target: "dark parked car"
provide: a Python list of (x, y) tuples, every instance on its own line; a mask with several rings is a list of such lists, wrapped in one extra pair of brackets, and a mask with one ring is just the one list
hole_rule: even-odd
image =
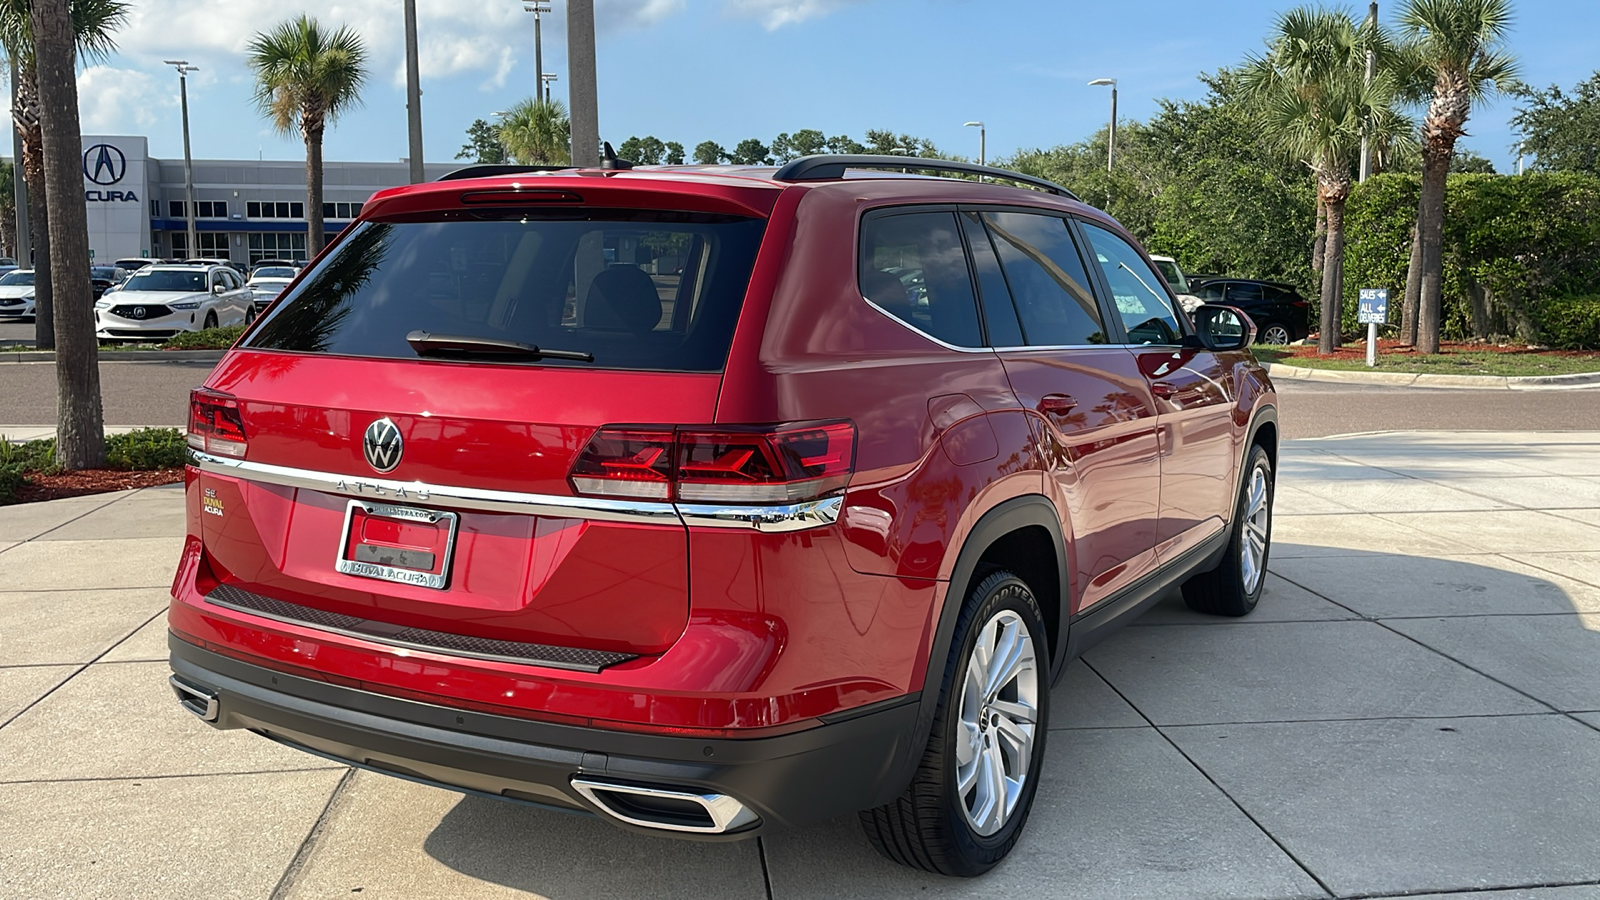
[(1304, 338), (1309, 334), (1310, 304), (1292, 285), (1278, 282), (1233, 278), (1214, 278), (1197, 282), (1191, 279), (1192, 291), (1208, 304), (1219, 304), (1237, 308), (1247, 313), (1256, 324), (1259, 341), (1264, 344), (1285, 345)]
[(355, 224), (257, 320), (191, 397), (186, 533), (169, 614), (172, 685), (183, 707), (217, 728), (244, 729), (318, 755), (452, 789), (592, 815), (642, 833), (727, 841), (858, 811), (869, 841), (889, 859), (957, 876), (984, 873), (1011, 851), (1029, 815), (1050, 739), (1052, 689), (1075, 657), (1178, 587), (1196, 611), (1242, 617), (1258, 604), (1268, 560), (1277, 436), (1276, 397), (1238, 311), (1207, 305), (1186, 316), (1142, 249), (1117, 222), (1050, 182), (971, 164), (913, 160), (918, 169), (984, 176), (988, 181), (900, 175), (906, 158), (811, 156), (777, 168), (474, 172), (376, 194)]
[(90, 272), (94, 299), (98, 300), (112, 287), (123, 283), (127, 278), (129, 273), (121, 267), (115, 266), (92, 266)]

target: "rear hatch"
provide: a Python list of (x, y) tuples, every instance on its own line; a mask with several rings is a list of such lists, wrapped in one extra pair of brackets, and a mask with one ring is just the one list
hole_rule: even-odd
[(654, 495), (647, 459), (637, 489), (578, 492), (572, 469), (603, 425), (711, 423), (726, 358), (766, 223), (759, 215), (695, 209), (692, 196), (676, 194), (674, 210), (640, 190), (636, 206), (617, 203), (627, 195), (611, 189), (603, 207), (564, 190), (557, 202), (479, 191), (491, 201), (463, 207), (453, 189), (437, 210), (413, 193), (396, 213), (357, 224), (231, 353), (192, 401), (191, 443), (202, 452), (203, 540), (219, 579), (256, 595), (366, 622), (478, 638), (640, 654), (659, 653), (682, 633), (688, 614), (687, 533), (663, 495)]

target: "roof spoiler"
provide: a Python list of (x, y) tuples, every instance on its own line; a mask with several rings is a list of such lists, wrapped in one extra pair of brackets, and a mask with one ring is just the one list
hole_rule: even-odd
[(564, 165), (481, 164), (461, 168), (446, 174), (436, 180), (440, 182), (522, 174), (530, 174), (571, 170), (577, 167)]

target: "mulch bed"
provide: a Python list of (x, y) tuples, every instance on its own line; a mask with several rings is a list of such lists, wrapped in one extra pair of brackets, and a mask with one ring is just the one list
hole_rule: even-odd
[[(1595, 355), (1594, 351), (1534, 349), (1524, 345), (1468, 342), (1444, 342), (1440, 348), (1441, 354), (1468, 352), (1514, 354), (1559, 357), (1587, 357)], [(1307, 346), (1279, 348), (1290, 352), (1284, 360), (1306, 358), (1364, 360), (1366, 356), (1365, 340), (1345, 343), (1332, 354), (1320, 355), (1313, 339)], [(1415, 347), (1396, 340), (1379, 338), (1378, 352), (1387, 355), (1416, 353)]]
[(31, 482), (19, 488), (11, 503), (29, 503), (156, 486), (181, 482), (184, 474), (182, 467), (147, 471), (88, 470), (50, 475), (33, 473), (28, 476)]

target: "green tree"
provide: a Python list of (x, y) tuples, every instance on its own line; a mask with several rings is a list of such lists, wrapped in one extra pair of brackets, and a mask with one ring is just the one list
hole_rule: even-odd
[(309, 16), (303, 14), (255, 35), (247, 46), (247, 63), (256, 76), (255, 102), (277, 131), (286, 135), (298, 129), (306, 146), (308, 249), (313, 256), (321, 250), (325, 241), (323, 218), (323, 142), (327, 125), (334, 123), (343, 112), (360, 102), (360, 93), (368, 74), (368, 56), (363, 40), (355, 31), (343, 26), (331, 31)]
[[(50, 266), (49, 213), (46, 197), (41, 121), (44, 112), (39, 102), (30, 0), (0, 0), (0, 42), (9, 57), (17, 62), (18, 75), (12, 120), (23, 142), (22, 161), (28, 191), (28, 215), (36, 263), (36, 348), (55, 349), (53, 289), (55, 278)], [(121, 0), (73, 0), (70, 10), (77, 57), (88, 62), (103, 59), (116, 47), (112, 36), (126, 21), (129, 6)], [(87, 283), (87, 273), (61, 273), (62, 278), (81, 278)], [(21, 265), (28, 266), (28, 260), (18, 260)]]
[(666, 142), (665, 164), (670, 165), (683, 165), (685, 161), (685, 149), (682, 143), (673, 141)]
[(801, 129), (792, 135), (785, 133), (780, 134), (773, 140), (770, 151), (777, 162), (784, 163), (794, 159), (823, 152), (828, 139), (822, 132), (812, 129)]
[(729, 153), (720, 145), (710, 140), (699, 143), (695, 148), (693, 154), (694, 162), (699, 165), (718, 165), (729, 160)]
[(558, 100), (547, 101), (529, 97), (511, 106), (502, 118), (496, 132), (509, 157), (519, 164), (536, 165), (566, 165), (570, 163), (570, 120), (564, 104)]
[(468, 160), (482, 164), (498, 164), (506, 162), (507, 156), (505, 149), (497, 134), (496, 127), (483, 119), (477, 119), (467, 129), (468, 141), (457, 155), (455, 159)]
[(1331, 353), (1338, 347), (1343, 293), (1344, 208), (1353, 184), (1352, 169), (1369, 122), (1392, 133), (1400, 116), (1393, 110), (1398, 90), (1394, 76), (1381, 69), (1369, 85), (1364, 77), (1368, 51), (1386, 58), (1391, 55), (1383, 31), (1360, 26), (1345, 11), (1300, 7), (1282, 14), (1274, 25), (1266, 55), (1248, 59), (1242, 74), (1244, 89), (1257, 107), (1261, 133), (1285, 155), (1306, 164), (1317, 178), (1318, 198), (1326, 212), (1326, 240), (1322, 274), (1319, 353)]
[(771, 164), (772, 160), (769, 155), (769, 147), (757, 138), (748, 138), (739, 142), (729, 155), (731, 163), (741, 165), (756, 165)]
[(1536, 157), (1534, 168), (1546, 171), (1570, 171), (1600, 174), (1600, 71), (1576, 86), (1570, 95), (1553, 85), (1543, 92), (1520, 86), (1515, 93), (1526, 103), (1512, 119), (1512, 126), (1523, 136), (1522, 150)]
[(846, 135), (838, 135), (827, 139), (825, 146), (826, 152), (834, 154), (863, 154), (868, 152), (865, 146)]
[(1420, 284), (1417, 347), (1423, 353), (1437, 353), (1440, 347), (1446, 182), (1457, 139), (1462, 136), (1474, 102), (1484, 101), (1516, 84), (1517, 66), (1514, 57), (1504, 48), (1512, 17), (1510, 0), (1406, 0), (1399, 17), (1413, 78), (1428, 85), (1429, 100), (1421, 130), (1423, 174), (1418, 216)]
[(620, 157), (640, 165), (659, 165), (664, 162), (667, 152), (667, 145), (652, 135), (643, 138), (631, 137), (624, 141), (618, 151)]
[[(933, 142), (928, 139), (882, 129), (870, 129), (865, 133), (866, 143), (865, 152), (882, 155), (906, 155), (930, 158), (941, 158), (940, 154)], [(899, 154), (895, 151), (906, 151)]]

